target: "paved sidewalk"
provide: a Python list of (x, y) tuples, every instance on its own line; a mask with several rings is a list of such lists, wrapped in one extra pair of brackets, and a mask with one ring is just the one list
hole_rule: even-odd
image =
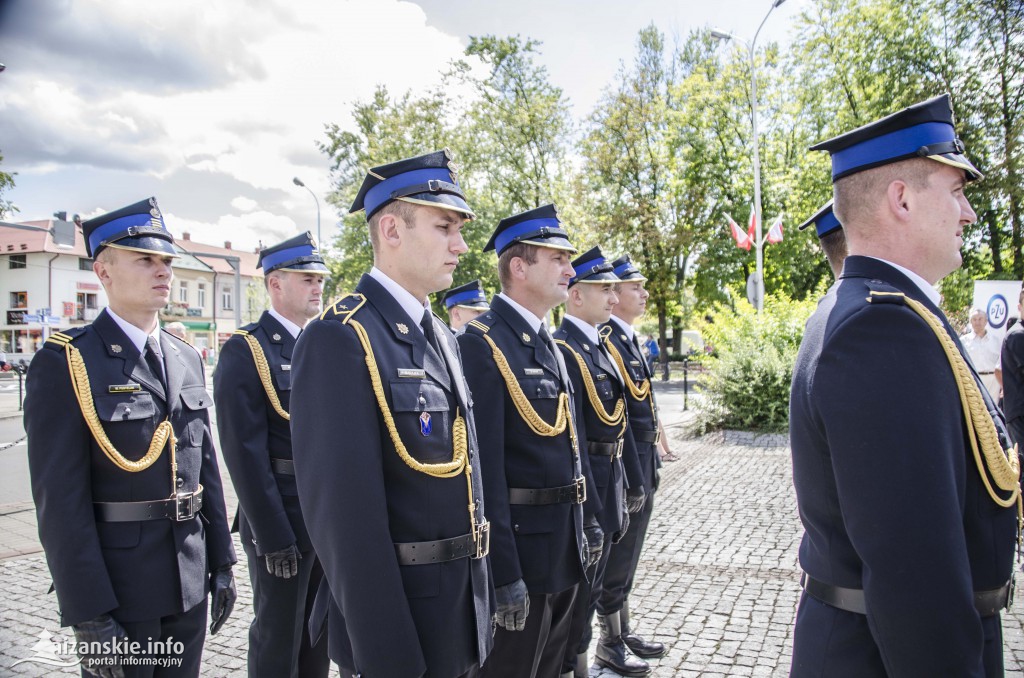
[[(721, 436), (684, 440), (678, 425), (669, 429), (679, 461), (666, 465), (636, 586), (630, 601), (637, 632), (670, 645), (668, 656), (652, 662), (655, 677), (787, 676), (792, 644), (792, 625), (799, 594), (796, 548), (801, 534), (792, 487), (788, 448), (741, 445)], [(35, 676), (58, 674), (76, 675), (74, 669), (56, 669), (33, 662), (11, 665), (38, 652), (38, 635), (45, 629), (58, 639), (72, 634), (57, 627), (54, 596), (48, 596), (49, 577), (42, 554), (9, 558), (0, 563), (0, 675)], [(243, 562), (236, 569), (239, 597), (234, 614), (219, 635), (207, 639), (203, 676), (244, 676), (247, 626), (251, 618), (251, 594)], [(1024, 668), (1024, 606), (1004, 616), (1006, 675), (1020, 675)], [(34, 530), (34, 512), (0, 512), (0, 535), (8, 535), (19, 523)]]

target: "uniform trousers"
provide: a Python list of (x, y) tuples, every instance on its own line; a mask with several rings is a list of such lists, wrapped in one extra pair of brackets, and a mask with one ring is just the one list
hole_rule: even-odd
[(327, 636), (323, 635), (316, 646), (311, 646), (307, 621), (324, 572), (314, 552), (303, 552), (298, 564), (298, 575), (285, 579), (274, 575), (267, 571), (265, 557), (257, 556), (253, 544), (243, 544), (246, 553), (253, 596), (254, 617), (249, 629), (248, 678), (325, 678), (329, 670), (329, 659), (327, 653)]
[[(198, 677), (206, 633), (208, 597), (187, 611), (157, 619), (134, 622), (119, 622), (124, 629), (130, 641), (139, 643), (141, 648), (140, 658), (155, 657), (174, 661), (174, 665), (163, 666), (147, 665), (124, 665), (126, 678), (193, 678)], [(167, 643), (169, 652), (158, 652), (151, 655), (147, 654), (147, 647), (155, 648), (158, 641)], [(173, 650), (178, 643), (183, 647), (180, 654)], [(82, 677), (90, 676), (83, 669)], [(182, 660), (179, 667), (176, 663), (178, 659)]]
[(603, 578), (610, 558), (612, 547), (612, 535), (606, 532), (601, 556), (597, 563), (586, 571), (586, 580), (579, 585), (580, 590), (577, 596), (573, 611), (568, 645), (565, 652), (561, 671), (565, 673), (573, 670), (577, 654), (581, 654), (587, 651), (591, 640), (591, 628), (595, 609), (603, 584)]
[(496, 628), (493, 650), (480, 671), (480, 675), (487, 678), (551, 678), (559, 675), (569, 639), (570, 625), (573, 614), (574, 602), (577, 598), (579, 585), (575, 585), (563, 591), (552, 594), (529, 594), (530, 606), (524, 631), (509, 631), (500, 627)]
[(611, 551), (608, 564), (604, 573), (603, 582), (596, 606), (597, 612), (602, 615), (618, 613), (622, 608), (632, 588), (642, 549), (653, 511), (654, 499), (654, 491), (646, 495), (645, 503), (639, 512), (630, 514), (630, 522), (628, 530), (619, 542), (611, 545)]
[(1024, 417), (1019, 417), (1007, 421), (1007, 425), (1008, 431), (1013, 441), (1019, 445), (1019, 452), (1024, 454)]

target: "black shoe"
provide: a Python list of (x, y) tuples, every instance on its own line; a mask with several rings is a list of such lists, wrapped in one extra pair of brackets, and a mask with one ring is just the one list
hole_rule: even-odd
[(620, 620), (618, 613), (607, 616), (597, 615), (601, 629), (601, 636), (595, 648), (595, 664), (600, 667), (609, 669), (622, 676), (630, 678), (640, 678), (650, 675), (651, 667), (644, 660), (628, 655), (621, 634)]
[(663, 643), (652, 641), (647, 641), (638, 635), (632, 633), (629, 619), (628, 602), (624, 602), (623, 606), (619, 613), (622, 640), (632, 653), (638, 657), (646, 659), (654, 659), (663, 657), (667, 653), (667, 649)]

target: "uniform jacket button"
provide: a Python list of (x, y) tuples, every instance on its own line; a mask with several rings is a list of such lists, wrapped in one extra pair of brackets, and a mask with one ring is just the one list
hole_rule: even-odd
[(179, 488), (183, 487), (184, 483), (184, 481), (183, 477), (179, 476), (176, 481), (177, 487)]
[(514, 527), (514, 531), (518, 533), (520, 530), (520, 526), (517, 524), (515, 524)]

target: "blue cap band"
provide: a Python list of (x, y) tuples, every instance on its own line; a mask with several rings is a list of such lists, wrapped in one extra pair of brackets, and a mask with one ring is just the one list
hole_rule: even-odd
[(639, 273), (639, 271), (632, 263), (628, 261), (624, 263), (613, 269), (613, 272), (616, 276), (621, 278), (623, 275), (635, 273)]
[(821, 237), (837, 229), (841, 228), (841, 224), (831, 209), (828, 212), (815, 222), (815, 225), (818, 236)]
[(406, 172), (384, 180), (368, 190), (364, 198), (363, 203), (367, 215), (373, 214), (383, 204), (392, 200), (392, 193), (406, 187), (426, 183), (431, 180), (454, 183), (450, 171), (444, 168), (428, 168)]
[(478, 289), (472, 289), (449, 296), (445, 301), (446, 308), (450, 308), (453, 306), (469, 301), (486, 301), (485, 295)]
[(311, 256), (313, 253), (313, 248), (307, 245), (282, 250), (265, 256), (259, 264), (262, 269), (266, 272), (281, 264), (300, 257)]
[(539, 232), (546, 228), (554, 231), (548, 235), (556, 235), (568, 238), (567, 234), (561, 229), (560, 222), (557, 218), (544, 218), (540, 219), (528, 220), (507, 228), (495, 238), (495, 250), (500, 253), (509, 245), (521, 237), (535, 232)]
[(956, 141), (956, 134), (952, 125), (942, 122), (926, 122), (869, 139), (832, 154), (832, 174), (833, 178), (866, 166), (884, 163), (891, 159), (914, 155), (920, 148), (936, 144)]
[(581, 263), (578, 267), (574, 267), (575, 279), (580, 277), (580, 275), (594, 272), (598, 268), (606, 264), (606, 259), (602, 257), (597, 258)]
[(124, 232), (125, 236), (129, 235), (127, 232), (129, 228), (136, 227), (149, 226), (154, 217), (148, 213), (129, 215), (115, 219), (99, 227), (90, 234), (89, 241), (90, 250), (94, 253), (101, 245), (106, 240)]

